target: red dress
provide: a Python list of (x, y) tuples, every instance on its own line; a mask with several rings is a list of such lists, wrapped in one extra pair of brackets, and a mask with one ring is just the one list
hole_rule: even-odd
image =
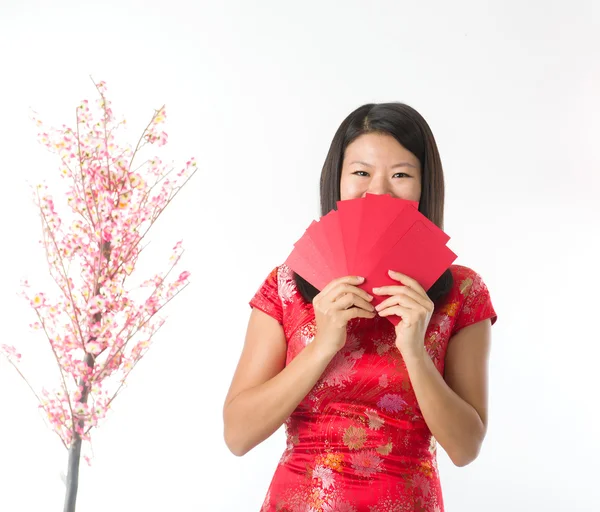
[[(422, 416), (401, 355), (395, 345), (394, 326), (385, 317), (370, 319), (355, 319), (348, 323), (347, 344), (334, 358), (319, 380), (286, 422), (287, 445), (268, 490), (261, 512), (443, 512), (444, 508), (436, 458), (436, 443)], [(453, 265), (454, 286), (448, 295), (436, 306), (426, 334), (426, 349), (438, 370), (443, 374), (445, 355), (449, 339), (463, 327), (485, 319), (497, 320), (487, 287), (477, 273), (465, 266)], [(287, 365), (315, 336), (315, 319), (312, 304), (305, 302), (296, 287), (291, 269), (284, 265), (273, 269), (249, 304), (274, 317), (283, 327), (287, 343)]]

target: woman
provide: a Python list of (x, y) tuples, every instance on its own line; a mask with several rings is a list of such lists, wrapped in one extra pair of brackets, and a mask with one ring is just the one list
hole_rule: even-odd
[[(427, 292), (414, 280), (390, 268), (390, 276), (400, 284), (372, 291), (387, 298), (375, 308), (371, 304), (373, 298), (357, 286), (363, 280), (359, 275), (336, 278), (320, 292), (282, 264), (272, 271), (250, 302), (252, 308), (243, 351), (224, 405), (224, 439), (233, 454), (241, 456), (273, 434), (285, 422), (288, 445), (279, 463), (261, 511), (380, 511), (444, 511), (443, 500), (436, 459), (436, 443), (440, 444), (457, 467), (467, 465), (478, 456), (487, 428), (487, 371), (492, 325), (497, 318), (486, 286), (479, 275), (468, 267), (453, 264)], [(434, 137), (422, 115), (403, 103), (367, 104), (352, 112), (343, 122), (334, 137), (321, 174), (321, 212), (323, 216), (336, 207), (336, 201), (362, 197), (366, 194), (385, 194), (419, 202), (419, 211), (443, 229), (444, 193), (443, 170)], [(385, 317), (400, 315), (403, 320), (395, 327)]]

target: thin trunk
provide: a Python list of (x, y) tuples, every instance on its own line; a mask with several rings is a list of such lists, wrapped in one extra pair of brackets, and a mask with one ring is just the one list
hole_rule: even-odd
[(66, 494), (63, 512), (75, 512), (78, 484), (80, 458), (82, 441), (79, 435), (75, 434), (69, 449), (68, 468), (66, 483)]
[[(63, 512), (75, 512), (76, 502), (78, 489), (80, 458), (81, 454), (82, 440), (73, 424), (73, 435), (71, 444), (69, 448), (68, 469), (66, 483), (66, 494)], [(82, 377), (78, 383), (82, 388), (81, 398), (79, 403), (87, 405), (90, 389)], [(108, 264), (110, 257), (111, 246), (110, 242), (103, 242), (101, 246), (101, 252)], [(84, 360), (87, 366), (91, 369), (94, 367), (95, 359), (93, 355), (87, 353)], [(94, 322), (99, 323), (103, 317), (101, 313), (94, 314)], [(100, 295), (100, 286), (98, 283), (95, 288), (95, 295)], [(85, 424), (81, 420), (78, 425), (82, 430)], [(89, 341), (97, 339), (93, 337)]]
[[(68, 469), (66, 483), (66, 492), (63, 512), (75, 512), (76, 501), (78, 489), (80, 460), (82, 440), (78, 432), (74, 428), (71, 444), (69, 448)], [(89, 387), (83, 384), (83, 378), (79, 381), (83, 388), (81, 399), (79, 403), (87, 404), (90, 390)], [(94, 362), (94, 357), (90, 354), (86, 354), (85, 363), (91, 368), (93, 368)], [(79, 425), (83, 429), (84, 422), (80, 420)]]

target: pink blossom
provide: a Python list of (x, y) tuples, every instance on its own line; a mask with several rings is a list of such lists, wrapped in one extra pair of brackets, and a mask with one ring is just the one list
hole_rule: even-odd
[(3, 352), (5, 356), (6, 357), (10, 360), (17, 360), (17, 361), (21, 359), (21, 354), (17, 352), (15, 347), (4, 344), (0, 344), (0, 352)]
[(31, 304), (35, 309), (42, 307), (45, 303), (45, 297), (43, 293), (37, 293), (31, 300)]

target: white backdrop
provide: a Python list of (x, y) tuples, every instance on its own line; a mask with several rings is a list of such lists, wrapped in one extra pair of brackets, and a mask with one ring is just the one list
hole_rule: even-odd
[[(40, 383), (54, 370), (45, 364), (46, 342), (28, 333), (29, 309), (15, 296), (22, 275), (43, 284), (47, 274), (38, 240), (40, 226), (25, 183), (42, 177), (56, 183), (56, 159), (37, 144), (26, 110), (31, 106), (52, 124), (72, 123), (78, 100), (96, 97), (89, 75), (107, 81), (115, 112), (128, 117), (132, 142), (155, 108), (167, 103), (169, 143), (165, 151), (179, 165), (195, 154), (201, 169), (156, 227), (140, 271), (161, 270), (165, 252), (181, 237), (187, 250), (180, 268), (192, 271), (192, 285), (168, 308), (169, 318), (103, 425), (95, 433), (93, 467), (82, 466), (78, 511), (258, 511), (285, 442), (282, 429), (242, 459), (229, 454), (222, 437), (222, 404), (243, 343), (250, 299), (269, 271), (283, 259), (318, 211), (318, 179), (334, 131), (349, 111), (366, 102), (403, 101), (417, 108), (429, 122), (438, 141), (447, 179), (446, 228), (459, 261), (479, 272), (489, 286), (500, 319), (493, 329), (489, 434), (480, 457), (467, 468), (457, 468), (440, 452), (442, 480), (448, 512), (600, 511), (598, 458), (600, 454), (597, 367), (600, 355), (597, 322), (600, 156), (596, 149), (600, 135), (600, 4), (595, 1), (432, 1), (208, 2), (111, 0), (103, 2), (3, 0), (0, 4), (0, 61), (2, 185), (0, 195), (2, 292), (0, 296), (1, 342), (14, 342), (35, 356), (25, 366)], [(8, 364), (0, 360), (0, 512), (62, 510), (64, 488), (60, 477), (68, 454), (44, 424), (28, 389)]]

